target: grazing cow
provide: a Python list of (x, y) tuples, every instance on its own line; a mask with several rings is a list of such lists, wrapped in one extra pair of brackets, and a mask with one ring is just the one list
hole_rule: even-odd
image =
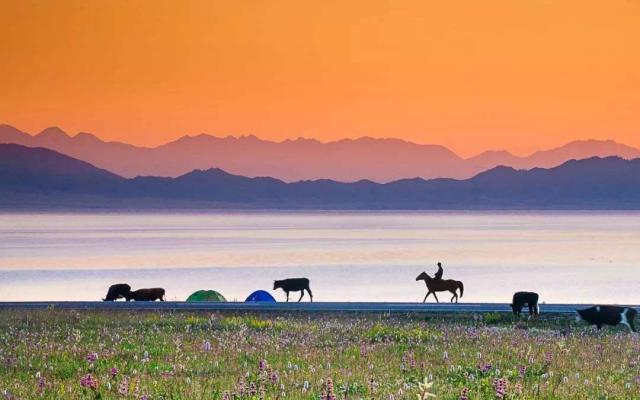
[(115, 284), (110, 286), (107, 294), (103, 301), (115, 301), (120, 298), (125, 298), (127, 294), (131, 293), (131, 287), (127, 284)]
[(523, 306), (527, 304), (529, 312), (530, 317), (532, 316), (537, 317), (539, 314), (539, 304), (538, 306), (539, 295), (534, 292), (516, 292), (513, 296), (512, 302), (510, 305), (512, 309), (514, 315), (520, 316)]
[(627, 326), (631, 331), (636, 332), (634, 324), (634, 319), (637, 313), (635, 309), (629, 307), (625, 307), (606, 305), (597, 305), (586, 309), (578, 310), (577, 311), (576, 321), (584, 320), (591, 325), (596, 325), (599, 331), (603, 325), (609, 325), (614, 326), (621, 323)]
[(130, 292), (125, 296), (127, 301), (133, 300), (136, 301), (153, 301), (157, 300), (164, 301), (165, 291), (163, 288), (151, 288), (149, 289), (139, 289), (135, 291)]
[(305, 278), (292, 278), (290, 279), (278, 280), (274, 281), (274, 290), (281, 288), (285, 291), (287, 298), (287, 303), (289, 300), (289, 292), (294, 291), (292, 292), (300, 291), (301, 295), (298, 301), (299, 302), (301, 301), (304, 295), (304, 290), (306, 290), (310, 297), (310, 301), (313, 302), (313, 296), (309, 284), (309, 279)]

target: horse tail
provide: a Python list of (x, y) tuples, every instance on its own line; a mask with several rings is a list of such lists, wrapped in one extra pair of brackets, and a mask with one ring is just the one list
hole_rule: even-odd
[(460, 298), (463, 297), (464, 287), (462, 282), (461, 281), (457, 281), (458, 286), (460, 290)]

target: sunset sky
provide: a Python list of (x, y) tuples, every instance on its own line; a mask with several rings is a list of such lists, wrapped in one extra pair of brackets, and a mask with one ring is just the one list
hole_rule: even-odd
[(89, 131), (105, 139), (150, 146), (161, 144), (186, 134), (255, 135), (267, 139), (312, 137), (325, 141), (348, 137), (397, 137), (420, 143), (442, 144), (467, 157), (486, 149), (505, 149), (521, 154), (579, 139), (612, 139), (640, 147), (640, 0), (575, 1), (501, 0), (436, 1), (416, 0), (228, 1), (0, 0), (0, 121), (32, 133), (54, 124), (70, 132)]

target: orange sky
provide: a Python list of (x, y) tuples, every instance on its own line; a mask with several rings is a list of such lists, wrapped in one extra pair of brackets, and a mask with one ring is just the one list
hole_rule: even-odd
[(188, 133), (249, 134), (276, 140), (301, 136), (328, 140), (358, 136), (398, 137), (417, 142), (443, 144), (464, 156), (499, 147), (523, 154), (579, 138), (613, 139), (640, 147), (640, 1), (466, 0), (435, 1), (419, 0), (226, 1), (0, 0), (0, 120), (32, 133), (55, 124), (70, 132), (90, 131), (105, 139), (155, 146)]

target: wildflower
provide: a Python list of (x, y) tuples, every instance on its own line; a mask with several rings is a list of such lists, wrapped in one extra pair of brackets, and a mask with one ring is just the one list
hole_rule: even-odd
[(116, 367), (112, 367), (110, 370), (110, 372), (111, 378), (115, 378), (116, 377), (118, 373), (118, 369)]
[(429, 382), (427, 377), (426, 379), (426, 376), (423, 381), (418, 383), (418, 389), (420, 393), (418, 395), (419, 400), (425, 400), (429, 398), (430, 397), (436, 397), (434, 393), (430, 393), (431, 388), (433, 385), (433, 381)]
[(526, 366), (522, 365), (521, 364), (518, 368), (519, 375), (520, 375), (523, 379), (526, 373)]
[(261, 359), (259, 362), (259, 369), (260, 371), (264, 371), (267, 367), (267, 363), (266, 360)]
[(521, 394), (523, 390), (523, 386), (522, 383), (518, 382), (517, 382), (514, 387), (516, 393)]
[(507, 382), (505, 378), (494, 379), (494, 388), (496, 397), (500, 398), (504, 398), (506, 394), (507, 388)]
[(231, 396), (229, 392), (230, 391), (226, 391), (223, 393), (222, 400), (231, 400)]
[(545, 355), (544, 360), (546, 364), (551, 364), (553, 360), (553, 353), (551, 352), (546, 352)]
[(203, 350), (206, 351), (211, 351), (212, 347), (211, 343), (208, 340), (203, 343)]
[(98, 354), (96, 352), (92, 352), (87, 355), (86, 360), (91, 363), (95, 362), (98, 358)]
[(325, 391), (321, 397), (321, 400), (336, 400), (336, 397), (334, 393), (334, 387), (333, 382), (331, 378), (327, 378), (325, 385)]
[(127, 396), (129, 392), (129, 382), (127, 377), (125, 376), (121, 381), (119, 385), (118, 386), (118, 393), (124, 396)]
[(461, 392), (460, 397), (459, 395), (459, 400), (469, 400), (468, 394), (469, 390), (466, 386)]
[(89, 388), (93, 390), (96, 390), (98, 386), (98, 382), (96, 378), (91, 374), (87, 374), (80, 379), (80, 384), (82, 387)]
[(40, 376), (38, 378), (38, 393), (42, 393), (44, 390), (46, 386), (46, 381), (44, 377)]
[(277, 371), (273, 371), (270, 376), (270, 381), (274, 384), (276, 384), (279, 380), (279, 375)]
[(478, 368), (479, 368), (482, 373), (485, 373), (491, 370), (492, 366), (490, 363), (486, 363), (484, 364), (479, 364)]

